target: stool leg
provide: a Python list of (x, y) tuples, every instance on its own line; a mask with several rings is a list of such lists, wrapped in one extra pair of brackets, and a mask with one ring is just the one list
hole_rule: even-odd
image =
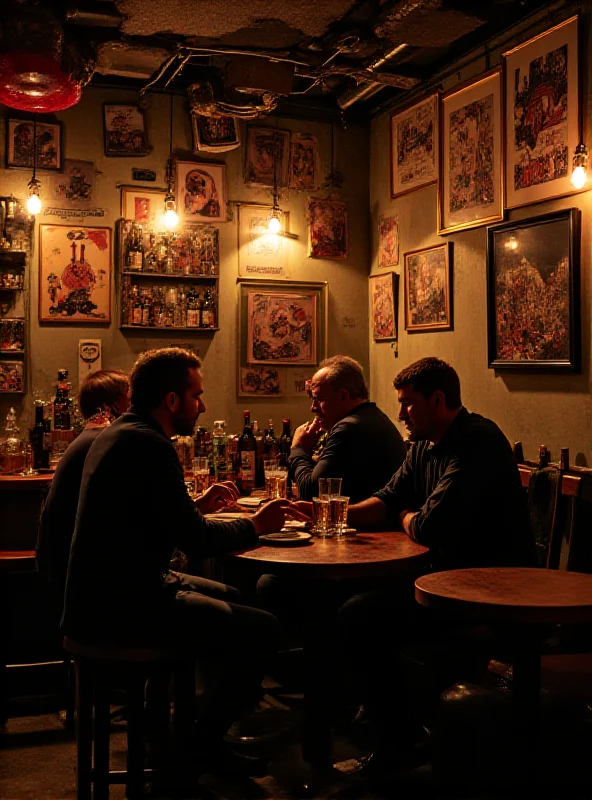
[(94, 791), (93, 796), (94, 800), (109, 800), (109, 762), (110, 740), (110, 683), (109, 678), (105, 671), (98, 668), (95, 677), (95, 703), (94, 726)]
[(132, 670), (129, 676), (127, 689), (128, 701), (128, 728), (127, 739), (128, 743), (127, 764), (127, 800), (134, 800), (144, 795), (144, 691), (145, 675)]
[(77, 718), (76, 734), (77, 748), (77, 761), (76, 794), (77, 800), (91, 800), (92, 764), (92, 724), (93, 702), (93, 681), (92, 668), (81, 659), (75, 658), (76, 680), (76, 696)]

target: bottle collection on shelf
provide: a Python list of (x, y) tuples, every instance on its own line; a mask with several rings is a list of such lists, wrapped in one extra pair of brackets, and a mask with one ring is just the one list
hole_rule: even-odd
[(200, 226), (181, 233), (161, 233), (145, 231), (142, 225), (126, 220), (123, 224), (123, 268), (125, 272), (138, 272), (155, 273), (163, 275), (181, 275), (199, 277), (217, 277), (219, 272), (218, 229), (207, 226)]
[(170, 286), (140, 286), (131, 282), (129, 276), (125, 276), (123, 286), (124, 305), (122, 318), (125, 325), (156, 327), (216, 329), (218, 314), (216, 293), (214, 286), (207, 286), (203, 291), (192, 285)]

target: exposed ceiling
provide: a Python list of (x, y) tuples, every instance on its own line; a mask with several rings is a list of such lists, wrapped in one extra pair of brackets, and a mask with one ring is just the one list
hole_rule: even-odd
[[(202, 107), (248, 117), (252, 107), (265, 108), (266, 113), (276, 107), (295, 115), (323, 115), (341, 109), (361, 119), (418, 91), (439, 69), (545, 6), (558, 5), (540, 0), (331, 0), (11, 0), (9, 13), (12, 17), (32, 5), (50, 10), (60, 20), (67, 40), (94, 54), (94, 83), (157, 89), (168, 87), (180, 92), (197, 83), (197, 101)], [(8, 47), (5, 24), (0, 35), (0, 50)]]

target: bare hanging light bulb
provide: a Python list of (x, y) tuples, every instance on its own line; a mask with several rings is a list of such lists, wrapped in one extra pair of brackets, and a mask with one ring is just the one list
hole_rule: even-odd
[(573, 156), (571, 182), (573, 187), (577, 190), (583, 189), (587, 181), (587, 172), (588, 152), (586, 146), (581, 142), (576, 148)]
[(31, 179), (28, 184), (29, 195), (26, 202), (26, 207), (29, 214), (36, 215), (40, 213), (42, 207), (42, 203), (39, 195), (40, 193), (40, 182), (36, 177), (37, 143), (36, 128), (37, 117), (35, 113), (34, 119), (33, 132), (33, 174)]
[(267, 232), (271, 234), (275, 235), (279, 233), (281, 229), (281, 223), (280, 219), (282, 211), (278, 207), (274, 206), (271, 212), (268, 223)]
[(176, 211), (174, 198), (171, 194), (166, 196), (165, 201), (164, 225), (167, 230), (171, 231), (177, 228), (179, 223), (179, 217)]

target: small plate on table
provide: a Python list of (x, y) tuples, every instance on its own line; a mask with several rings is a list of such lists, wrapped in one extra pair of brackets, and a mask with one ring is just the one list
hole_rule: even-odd
[(261, 504), (263, 500), (259, 497), (253, 497), (248, 496), (244, 497), (239, 497), (236, 501), (236, 505), (246, 508), (258, 508)]
[(259, 536), (259, 540), (265, 544), (279, 546), (291, 546), (305, 544), (309, 542), (311, 538), (311, 534), (301, 531), (291, 531), (289, 530), (276, 533), (272, 533)]

